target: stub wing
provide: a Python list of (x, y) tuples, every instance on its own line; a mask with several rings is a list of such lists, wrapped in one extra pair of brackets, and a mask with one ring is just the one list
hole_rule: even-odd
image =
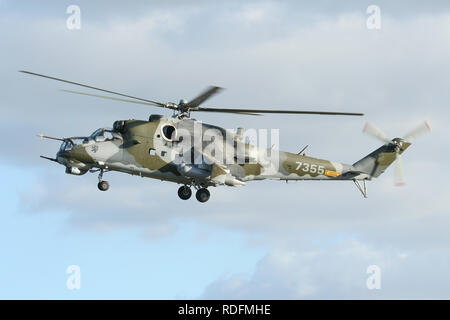
[(218, 185), (238, 186), (242, 186), (246, 184), (231, 174), (230, 170), (225, 166), (214, 163), (212, 166), (211, 174), (210, 178), (212, 182)]
[(212, 155), (204, 151), (201, 151), (204, 160), (211, 164), (211, 170), (209, 178), (212, 183), (216, 185), (239, 186), (245, 185), (245, 183), (234, 176), (229, 168), (218, 160)]

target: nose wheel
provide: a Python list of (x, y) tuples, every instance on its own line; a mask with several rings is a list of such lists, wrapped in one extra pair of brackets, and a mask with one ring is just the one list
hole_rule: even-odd
[(98, 184), (98, 189), (101, 191), (107, 191), (109, 188), (109, 183), (106, 181), (100, 181)]
[(105, 170), (101, 169), (99, 174), (98, 177), (99, 182), (98, 183), (98, 189), (101, 191), (107, 191), (109, 188), (109, 183), (106, 181), (102, 180), (104, 171)]
[(183, 186), (178, 189), (178, 196), (183, 200), (187, 200), (191, 197), (192, 193), (191, 188), (187, 186)]

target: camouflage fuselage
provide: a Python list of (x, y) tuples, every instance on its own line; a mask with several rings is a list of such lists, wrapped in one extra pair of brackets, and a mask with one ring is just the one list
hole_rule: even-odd
[[(241, 136), (219, 127), (202, 123), (192, 119), (183, 119), (155, 116), (150, 121), (134, 120), (116, 121), (114, 125), (115, 137), (108, 139), (95, 137), (85, 138), (82, 143), (74, 145), (70, 150), (62, 148), (57, 155), (57, 161), (68, 168), (68, 173), (81, 174), (95, 168), (118, 171), (135, 175), (190, 185), (214, 186), (221, 185), (243, 185), (246, 181), (267, 179), (288, 180), (331, 180), (370, 179), (371, 175), (356, 169), (351, 165), (270, 149), (264, 146), (260, 147), (243, 142)], [(385, 150), (384, 155), (383, 171), (395, 158), (388, 158), (393, 150)], [(379, 154), (372, 157), (378, 165)]]

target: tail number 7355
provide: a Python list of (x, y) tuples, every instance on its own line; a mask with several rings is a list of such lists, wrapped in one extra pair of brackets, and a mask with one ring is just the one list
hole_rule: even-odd
[(304, 162), (298, 162), (297, 160), (296, 164), (297, 164), (296, 170), (301, 170), (304, 172), (312, 173), (323, 174), (325, 173), (325, 169), (324, 166), (313, 164), (308, 163)]

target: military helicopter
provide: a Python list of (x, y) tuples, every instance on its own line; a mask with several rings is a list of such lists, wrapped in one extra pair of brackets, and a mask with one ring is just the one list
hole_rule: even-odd
[(67, 174), (82, 175), (88, 172), (98, 172), (98, 190), (105, 191), (109, 189), (109, 183), (103, 179), (104, 172), (115, 171), (177, 183), (182, 185), (178, 190), (179, 199), (188, 200), (192, 195), (192, 188), (196, 188), (196, 199), (203, 204), (210, 199), (209, 187), (226, 186), (244, 186), (248, 181), (270, 179), (285, 181), (296, 180), (346, 180), (353, 181), (363, 196), (367, 197), (366, 181), (380, 175), (397, 159), (396, 173), (397, 185), (404, 184), (401, 155), (411, 144), (408, 140), (430, 130), (430, 125), (426, 121), (402, 138), (389, 139), (382, 131), (368, 123), (364, 131), (381, 140), (383, 145), (352, 165), (305, 156), (304, 149), (297, 153), (284, 152), (261, 146), (254, 145), (243, 139), (243, 128), (233, 132), (217, 126), (203, 123), (190, 117), (191, 112), (209, 112), (245, 115), (280, 114), (297, 114), (362, 116), (362, 113), (290, 110), (238, 109), (200, 107), (207, 99), (221, 91), (221, 87), (211, 86), (192, 100), (181, 100), (177, 103), (163, 103), (28, 71), (21, 70), (20, 72), (107, 93), (109, 96), (70, 90), (62, 90), (67, 92), (118, 101), (153, 106), (172, 110), (173, 116), (151, 114), (148, 120), (116, 120), (111, 128), (99, 128), (89, 136), (56, 138), (40, 134), (41, 138), (56, 140), (62, 142), (55, 158), (43, 156), (40, 157), (63, 165)]

